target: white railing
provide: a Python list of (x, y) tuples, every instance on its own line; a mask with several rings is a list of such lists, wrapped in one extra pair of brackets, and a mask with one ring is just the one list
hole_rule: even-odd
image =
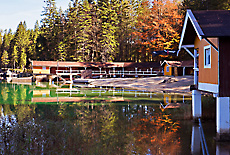
[(69, 75), (70, 73), (73, 74), (81, 74), (81, 71), (83, 70), (56, 70), (56, 74)]
[(117, 71), (109, 70), (109, 74), (110, 74), (114, 75), (112, 74), (119, 75), (157, 75), (157, 72), (155, 71), (147, 71), (149, 70), (145, 71)]
[[(145, 76), (150, 75), (157, 75), (157, 71), (152, 71), (150, 70), (144, 71), (138, 70), (140, 71), (131, 71), (115, 70), (109, 70), (108, 73), (105, 71), (98, 70), (94, 70), (93, 72), (92, 70), (92, 75), (147, 75)], [(56, 74), (61, 75), (71, 75), (69, 74), (76, 75), (80, 75), (82, 71), (85, 71), (83, 70), (56, 70)]]

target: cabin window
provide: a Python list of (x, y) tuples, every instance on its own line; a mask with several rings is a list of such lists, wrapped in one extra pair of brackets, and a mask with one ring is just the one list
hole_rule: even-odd
[(211, 68), (211, 46), (205, 46), (204, 49), (204, 68)]
[(46, 70), (46, 67), (44, 66), (43, 65), (42, 70)]
[(166, 67), (166, 72), (169, 72), (169, 66)]
[(169, 103), (169, 97), (166, 97), (166, 103)]

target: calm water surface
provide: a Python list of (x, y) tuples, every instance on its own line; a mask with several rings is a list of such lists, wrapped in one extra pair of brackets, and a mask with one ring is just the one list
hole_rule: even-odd
[[(177, 154), (181, 155), (190, 154), (201, 154), (199, 137), (191, 135), (199, 135), (199, 128), (189, 120), (191, 117), (191, 96), (187, 95), (182, 95), (156, 94), (143, 91), (139, 91), (111, 88), (104, 88), (90, 89), (73, 87), (79, 90), (68, 92), (63, 92), (63, 89), (58, 92), (56, 88), (45, 83), (40, 83), (37, 85), (27, 85), (0, 83), (0, 89), (1, 93), (0, 102), (0, 112), (1, 116), (0, 129), (0, 154), (103, 154), (126, 154), (168, 154)], [(204, 131), (210, 154), (215, 154), (219, 147), (214, 140), (215, 132), (215, 123), (206, 121), (203, 125)], [(68, 86), (63, 86), (62, 88), (68, 88)]]

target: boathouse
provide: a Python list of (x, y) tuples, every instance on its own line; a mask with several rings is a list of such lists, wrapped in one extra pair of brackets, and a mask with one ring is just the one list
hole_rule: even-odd
[(192, 75), (193, 73), (193, 61), (170, 61), (164, 60), (162, 64), (160, 65), (163, 67), (164, 75), (169, 76), (179, 76)]
[(82, 72), (86, 70), (91, 70), (93, 75), (93, 76), (108, 77), (127, 77), (131, 76), (132, 77), (151, 76), (155, 76), (161, 73), (162, 69), (160, 63), (156, 62), (146, 62), (142, 63), (126, 62), (73, 62), (67, 61), (63, 62), (57, 61), (32, 61), (32, 66), (33, 74), (38, 75), (53, 75), (57, 74), (62, 75), (69, 75), (69, 74), (81, 76)]
[(215, 98), (216, 96), (216, 120), (217, 138), (221, 140), (228, 137), (230, 128), (229, 121), (229, 108), (230, 86), (230, 75), (229, 71), (230, 65), (230, 53), (229, 49), (230, 45), (230, 11), (225, 10), (211, 11), (195, 11), (187, 10), (186, 14), (183, 28), (179, 45), (179, 50), (183, 49), (187, 51), (194, 59), (194, 86), (192, 92), (192, 104), (193, 114), (194, 120), (202, 116), (201, 101), (201, 92), (207, 92), (212, 93)]

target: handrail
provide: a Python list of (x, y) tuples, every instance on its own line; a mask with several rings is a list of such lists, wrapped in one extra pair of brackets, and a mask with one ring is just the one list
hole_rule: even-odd
[[(107, 71), (101, 70), (94, 70), (93, 69), (92, 74), (105, 74), (112, 75), (110, 74), (123, 75), (137, 75), (135, 74), (140, 75), (157, 75), (157, 71), (146, 70), (140, 71), (131, 71), (115, 70), (109, 70), (107, 74)], [(85, 70), (56, 70), (56, 74), (69, 74), (73, 73), (74, 74), (79, 73), (79, 74), (83, 71)]]
[(201, 141), (202, 151), (203, 155), (209, 155), (209, 154), (206, 142), (203, 130), (202, 125), (200, 118), (198, 119), (199, 123), (200, 137)]

